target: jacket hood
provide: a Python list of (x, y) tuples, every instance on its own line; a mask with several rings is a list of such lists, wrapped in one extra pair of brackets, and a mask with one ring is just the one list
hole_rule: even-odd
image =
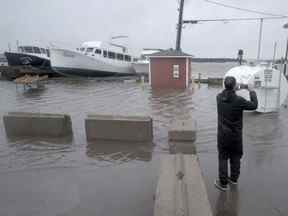
[(235, 96), (235, 91), (233, 90), (229, 90), (225, 89), (221, 94), (221, 101), (225, 102), (229, 102), (232, 101)]

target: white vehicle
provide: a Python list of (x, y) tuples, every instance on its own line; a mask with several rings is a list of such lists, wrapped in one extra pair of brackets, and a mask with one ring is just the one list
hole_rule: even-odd
[(91, 41), (89, 42), (84, 42), (81, 47), (74, 51), (73, 50), (63, 49), (54, 48), (50, 49), (51, 61), (51, 66), (57, 73), (68, 76), (76, 76), (93, 77), (102, 76), (123, 75), (127, 75), (136, 74), (132, 66), (133, 57), (127, 51), (126, 47), (119, 45), (111, 43), (107, 43), (99, 41)]
[[(234, 67), (227, 72), (224, 77), (228, 76), (232, 76), (236, 78), (237, 83), (245, 85), (249, 84), (253, 85), (257, 94), (258, 100), (258, 108), (256, 111), (264, 113), (269, 112), (275, 112), (279, 110), (280, 106), (284, 103), (288, 93), (288, 85), (287, 80), (281, 71), (275, 69), (271, 67), (267, 66), (260, 65), (256, 66), (248, 66), (244, 65), (240, 66)], [(247, 99), (249, 98), (247, 91), (241, 90), (236, 93)]]
[(145, 74), (149, 72), (149, 55), (154, 54), (154, 53), (162, 51), (162, 49), (143, 49), (142, 51), (139, 59), (133, 63), (133, 66), (136, 72), (136, 73)]

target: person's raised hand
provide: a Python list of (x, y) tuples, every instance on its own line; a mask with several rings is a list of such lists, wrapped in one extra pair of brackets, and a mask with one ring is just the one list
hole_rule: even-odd
[(254, 91), (254, 85), (250, 83), (248, 83), (247, 88), (248, 91)]

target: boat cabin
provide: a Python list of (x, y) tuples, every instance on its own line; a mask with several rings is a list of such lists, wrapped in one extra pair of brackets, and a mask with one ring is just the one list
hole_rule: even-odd
[(31, 54), (44, 55), (48, 57), (50, 57), (50, 54), (49, 49), (42, 48), (34, 46), (19, 46), (18, 49), (21, 53), (27, 53)]
[(4, 54), (0, 54), (0, 66), (8, 66), (8, 62)]
[(127, 53), (126, 54), (126, 49), (124, 46), (113, 44), (106, 44), (102, 42), (92, 41), (94, 42), (84, 42), (80, 48), (77, 48), (78, 51), (85, 55), (97, 57), (97, 56), (113, 60), (125, 62), (132, 62), (133, 60), (132, 56)]

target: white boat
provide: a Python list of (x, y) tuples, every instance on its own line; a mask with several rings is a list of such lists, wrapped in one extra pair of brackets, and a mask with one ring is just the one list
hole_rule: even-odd
[(84, 42), (81, 47), (75, 50), (63, 49), (54, 48), (50, 49), (51, 61), (51, 66), (57, 73), (68, 76), (74, 76), (95, 77), (99, 76), (128, 75), (135, 74), (132, 64), (133, 59), (132, 55), (128, 53), (126, 47), (120, 45), (98, 41), (91, 41), (89, 42)]
[[(252, 66), (243, 65), (241, 66), (233, 67), (226, 73), (224, 77), (228, 76), (232, 76), (236, 78), (237, 83), (245, 85), (249, 84), (253, 85), (257, 94), (258, 100), (258, 107), (256, 111), (262, 113), (273, 112), (277, 112), (282, 104), (284, 104), (288, 94), (288, 83), (286, 78), (281, 71), (273, 68), (269, 66), (262, 65)], [(247, 99), (249, 99), (248, 91), (241, 90), (236, 93)]]
[(149, 49), (147, 48), (142, 50), (140, 57), (137, 61), (133, 62), (133, 67), (137, 74), (148, 74), (149, 70), (149, 55), (154, 54), (154, 53), (162, 51), (162, 49)]

